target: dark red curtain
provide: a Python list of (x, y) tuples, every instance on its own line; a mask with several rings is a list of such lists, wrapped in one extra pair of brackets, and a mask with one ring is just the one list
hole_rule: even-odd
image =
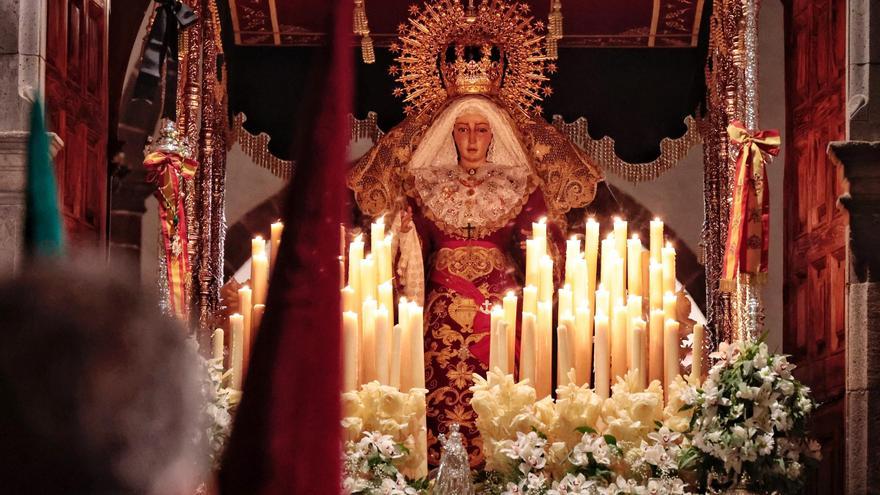
[[(338, 268), (339, 230), (347, 204), (344, 183), (352, 88), (351, 1), (313, 2), (298, 0), (293, 8), (324, 10), (334, 38), (324, 55), (312, 66), (311, 88), (297, 97), (309, 103), (310, 110), (298, 122), (294, 153), (297, 165), (286, 202), (281, 250), (272, 279), (265, 316), (255, 343), (241, 403), (218, 482), (221, 494), (338, 494), (340, 485), (340, 316)], [(261, 97), (271, 99), (277, 96), (267, 93)]]

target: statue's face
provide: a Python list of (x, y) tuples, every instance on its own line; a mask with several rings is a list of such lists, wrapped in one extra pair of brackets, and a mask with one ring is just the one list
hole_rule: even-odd
[(484, 115), (477, 113), (465, 113), (456, 119), (453, 129), (453, 137), (461, 161), (466, 164), (476, 165), (485, 163), (493, 135), (488, 120)]

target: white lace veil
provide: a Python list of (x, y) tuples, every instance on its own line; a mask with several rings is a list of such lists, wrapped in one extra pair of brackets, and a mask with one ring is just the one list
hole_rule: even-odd
[(493, 134), (493, 139), (488, 151), (487, 162), (493, 164), (509, 168), (507, 173), (519, 177), (527, 176), (530, 172), (529, 162), (526, 151), (517, 137), (512, 121), (503, 109), (487, 98), (476, 96), (466, 96), (453, 101), (435, 120), (423, 137), (412, 157), (409, 167), (413, 173), (433, 169), (454, 167), (458, 165), (458, 157), (453, 137), (453, 128), (456, 118), (467, 113), (476, 113), (486, 117)]

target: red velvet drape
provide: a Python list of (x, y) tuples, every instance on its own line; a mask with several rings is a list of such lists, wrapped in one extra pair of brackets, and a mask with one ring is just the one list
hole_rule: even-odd
[(338, 494), (340, 485), (340, 314), (338, 269), (339, 229), (347, 203), (344, 184), (349, 114), (352, 94), (351, 1), (312, 2), (297, 0), (294, 8), (325, 10), (333, 35), (325, 57), (326, 66), (317, 68), (312, 91), (301, 96), (311, 101), (312, 112), (297, 127), (305, 138), (294, 152), (298, 164), (290, 187), (284, 214), (285, 227), (280, 254), (273, 274), (266, 312), (254, 346), (244, 392), (218, 482), (221, 494)]

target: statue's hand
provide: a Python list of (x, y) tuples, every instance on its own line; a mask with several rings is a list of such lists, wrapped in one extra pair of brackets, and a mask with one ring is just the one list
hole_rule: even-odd
[(407, 206), (401, 213), (400, 233), (409, 233), (413, 226), (412, 218), (413, 216), (411, 207)]

